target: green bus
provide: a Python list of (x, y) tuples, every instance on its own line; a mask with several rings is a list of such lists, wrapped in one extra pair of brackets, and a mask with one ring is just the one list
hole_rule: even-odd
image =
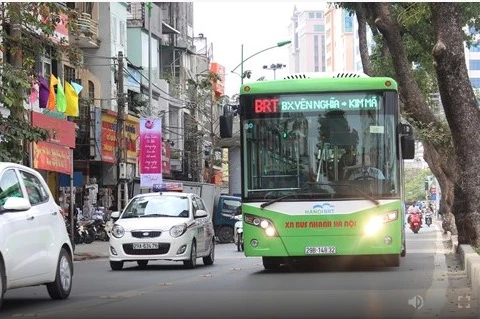
[(384, 77), (370, 77), (354, 73), (328, 75), (319, 73), (314, 76), (291, 75), (281, 80), (255, 82), (242, 85), (239, 98), (241, 165), (241, 187), (244, 235), (244, 251), (246, 256), (262, 257), (264, 269), (277, 269), (281, 264), (324, 256), (365, 256), (381, 259), (386, 266), (398, 266), (405, 252), (403, 159), (412, 159), (414, 155), (414, 142), (411, 125), (401, 123), (397, 88), (397, 84), (393, 79)]

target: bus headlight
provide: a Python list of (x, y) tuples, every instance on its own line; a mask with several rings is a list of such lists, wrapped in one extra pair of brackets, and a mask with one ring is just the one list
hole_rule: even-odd
[(257, 217), (252, 215), (244, 214), (244, 222), (250, 225), (264, 229), (265, 233), (268, 237), (273, 237), (278, 236), (278, 235), (272, 221), (268, 219), (264, 218)]
[(381, 217), (377, 216), (372, 218), (367, 222), (367, 223), (364, 228), (364, 231), (366, 235), (370, 236), (374, 235), (380, 231), (383, 226), (383, 221)]
[(398, 219), (398, 211), (391, 211), (382, 215), (376, 216), (371, 218), (366, 224), (364, 228), (364, 231), (365, 235), (370, 236), (377, 234), (383, 227), (384, 224)]

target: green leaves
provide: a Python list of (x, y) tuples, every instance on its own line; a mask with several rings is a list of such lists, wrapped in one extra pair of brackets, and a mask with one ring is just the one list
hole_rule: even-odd
[[(64, 14), (69, 17), (67, 28), (71, 29), (75, 22), (76, 13), (65, 7), (61, 6), (54, 2), (25, 2), (21, 3), (9, 2), (2, 2), (0, 6), (0, 17), (7, 17), (1, 22), (6, 26), (0, 30), (0, 36), (2, 40), (1, 49), (5, 53), (0, 68), (1, 81), (0, 86), (0, 105), (9, 110), (11, 115), (7, 118), (0, 116), (0, 161), (22, 162), (27, 154), (27, 143), (47, 139), (49, 135), (48, 131), (33, 127), (27, 119), (25, 104), (30, 93), (32, 77), (36, 72), (34, 66), (47, 47), (52, 47), (53, 58), (60, 56), (61, 52), (69, 53), (69, 57), (77, 57), (72, 63), (77, 63), (79, 50), (63, 43), (55, 43), (51, 37), (54, 33), (56, 25)], [(21, 25), (21, 33), (17, 32), (15, 37), (8, 33), (8, 23), (16, 23)], [(15, 55), (21, 52), (21, 58)], [(17, 68), (12, 65), (23, 65)]]

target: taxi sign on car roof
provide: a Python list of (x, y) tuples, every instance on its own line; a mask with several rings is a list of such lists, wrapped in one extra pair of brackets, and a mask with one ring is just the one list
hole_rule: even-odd
[(152, 190), (154, 192), (158, 192), (173, 191), (182, 192), (183, 190), (183, 183), (166, 182), (168, 183), (155, 184), (153, 185)]

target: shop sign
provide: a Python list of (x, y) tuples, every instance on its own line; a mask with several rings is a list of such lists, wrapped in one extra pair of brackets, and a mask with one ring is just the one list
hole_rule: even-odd
[(41, 128), (49, 131), (50, 137), (47, 142), (56, 144), (64, 146), (71, 148), (75, 148), (75, 123), (64, 119), (60, 119), (37, 112), (32, 111), (32, 125), (35, 127)]
[(69, 175), (72, 173), (71, 168), (72, 155), (72, 151), (68, 147), (46, 142), (40, 141), (34, 144), (34, 157), (33, 162), (35, 170), (36, 169), (51, 171), (62, 173)]
[[(102, 126), (101, 130), (102, 148), (102, 161), (112, 163), (116, 163), (117, 131), (117, 116), (115, 112), (107, 111), (106, 113), (102, 113)], [(138, 155), (137, 142), (139, 127), (139, 119), (129, 115), (125, 122), (125, 129), (124, 136), (126, 140), (127, 158), (127, 163), (136, 163)]]
[(171, 173), (171, 164), (170, 160), (171, 154), (171, 146), (167, 141), (163, 141), (162, 154), (162, 171), (163, 175), (170, 175)]

